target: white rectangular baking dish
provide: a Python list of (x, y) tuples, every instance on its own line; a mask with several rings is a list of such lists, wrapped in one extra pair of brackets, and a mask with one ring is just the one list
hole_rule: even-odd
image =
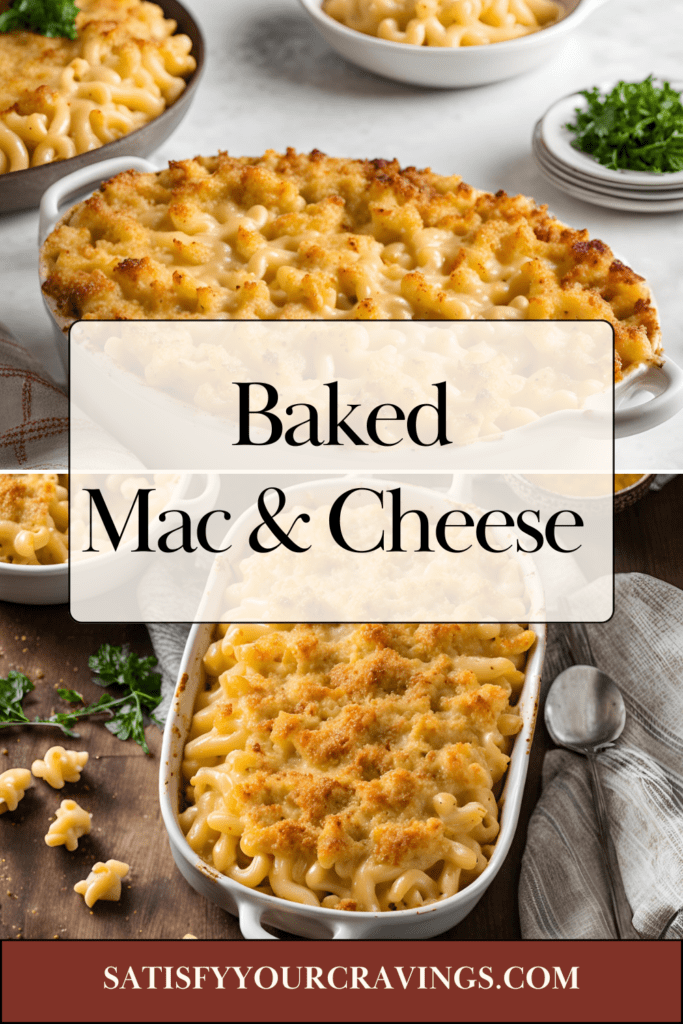
[[(91, 412), (124, 444), (128, 443), (139, 449), (140, 443), (149, 442), (151, 456), (169, 435), (169, 422), (177, 423), (179, 417), (191, 426), (191, 433), (180, 431), (180, 438), (187, 435), (189, 448), (186, 453), (177, 451), (179, 465), (185, 455), (194, 465), (194, 456), (198, 446), (221, 451), (226, 440), (226, 422), (149, 387), (128, 371), (121, 369), (101, 353), (82, 350), (89, 378), (106, 389), (111, 400), (103, 410), (101, 401)], [(683, 408), (683, 370), (668, 357), (663, 367), (645, 366), (637, 368), (616, 385), (615, 437), (620, 438), (643, 432), (661, 424), (675, 415)], [(149, 172), (158, 172), (158, 166), (142, 158), (124, 157), (98, 163), (62, 178), (45, 192), (40, 207), (39, 241), (41, 246), (48, 234), (70, 210), (64, 208), (91, 192), (93, 186), (127, 169)], [(68, 331), (71, 321), (60, 316), (53, 302), (43, 294), (43, 298), (52, 322), (59, 353), (64, 365), (68, 366)], [(530, 445), (535, 446), (534, 423), (514, 430), (516, 446), (521, 433), (526, 432)], [(42, 285), (47, 277), (41, 255), (40, 280)], [(469, 47), (468, 50), (491, 50), (508, 43), (486, 47)], [(507, 463), (499, 448), (495, 454), (496, 460)], [(237, 458), (239, 449), (231, 447), (230, 460)], [(523, 42), (545, 34), (541, 32), (516, 42)], [(499, 471), (502, 467), (492, 464), (489, 468)], [(154, 416), (149, 415), (150, 404), (154, 406)], [(478, 448), (482, 455), (491, 448)], [(554, 417), (568, 415), (559, 411)]]
[(528, 655), (524, 682), (518, 704), (523, 724), (516, 738), (501, 797), (500, 833), (489, 865), (474, 882), (455, 895), (422, 908), (390, 912), (349, 912), (297, 904), (253, 890), (221, 874), (212, 866), (201, 860), (188, 844), (178, 822), (182, 782), (181, 765), (185, 743), (191, 723), (195, 698), (205, 679), (202, 659), (211, 641), (213, 624), (197, 624), (191, 628), (180, 669), (179, 680), (165, 727), (160, 764), (160, 804), (174, 859), (181, 874), (198, 893), (238, 918), (243, 936), (248, 939), (273, 939), (264, 924), (310, 939), (406, 939), (431, 938), (455, 926), (472, 910), (496, 876), (510, 848), (519, 816), (539, 702), (541, 677), (546, 641), (546, 625), (532, 624), (537, 638)]

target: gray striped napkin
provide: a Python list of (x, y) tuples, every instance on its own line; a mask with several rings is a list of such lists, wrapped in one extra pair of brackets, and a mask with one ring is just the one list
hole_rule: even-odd
[[(613, 836), (636, 930), (645, 938), (683, 938), (683, 593), (670, 585), (640, 573), (616, 576), (616, 610), (612, 621), (586, 626), (596, 665), (613, 677), (622, 690), (628, 712), (625, 731), (615, 745), (598, 756)], [(548, 752), (543, 766), (542, 794), (530, 820), (519, 886), (519, 906), (522, 934), (524, 939), (599, 939), (616, 938), (595, 818), (587, 762), (579, 755), (560, 749)], [(551, 627), (551, 640), (544, 675), (548, 684), (570, 662), (562, 627)]]

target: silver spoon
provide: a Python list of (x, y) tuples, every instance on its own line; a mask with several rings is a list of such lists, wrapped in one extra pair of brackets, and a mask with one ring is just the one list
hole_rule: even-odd
[(612, 744), (622, 733), (627, 718), (621, 691), (610, 677), (596, 668), (588, 665), (575, 665), (559, 674), (550, 688), (545, 705), (545, 723), (552, 738), (555, 743), (585, 755), (589, 764), (601, 846), (608, 879), (613, 913), (620, 939), (641, 939), (632, 922), (632, 914), (625, 890), (615, 848), (611, 837), (604, 795), (596, 755), (601, 750)]

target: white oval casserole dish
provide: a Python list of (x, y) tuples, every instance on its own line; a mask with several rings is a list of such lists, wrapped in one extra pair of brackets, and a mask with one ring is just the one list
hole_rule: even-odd
[(312, 939), (429, 939), (457, 925), (472, 910), (496, 876), (510, 848), (519, 816), (539, 702), (541, 678), (546, 639), (546, 625), (532, 624), (537, 638), (528, 655), (524, 682), (518, 704), (523, 725), (515, 741), (501, 796), (500, 832), (489, 865), (476, 880), (457, 894), (422, 908), (390, 912), (351, 912), (301, 905), (251, 889), (221, 874), (212, 866), (200, 859), (187, 842), (178, 821), (181, 796), (181, 765), (186, 738), (190, 727), (196, 695), (205, 678), (202, 659), (212, 639), (213, 624), (197, 624), (191, 628), (181, 665), (179, 680), (165, 727), (160, 764), (160, 805), (174, 860), (185, 880), (204, 897), (239, 918), (240, 928), (245, 939), (274, 939), (264, 925)]

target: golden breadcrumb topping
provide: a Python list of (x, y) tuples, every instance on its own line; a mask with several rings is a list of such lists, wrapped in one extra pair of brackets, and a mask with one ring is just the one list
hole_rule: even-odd
[(43, 252), (44, 291), (64, 324), (77, 319), (259, 318), (264, 319), (605, 319), (615, 327), (615, 378), (638, 363), (661, 362), (660, 328), (647, 283), (617, 259), (606, 244), (559, 222), (529, 197), (480, 192), (453, 176), (398, 166), (397, 161), (331, 158), (315, 150), (308, 155), (289, 150), (283, 155), (270, 150), (261, 158), (234, 158), (227, 154), (174, 162), (159, 173), (124, 172), (104, 183), (95, 194), (72, 209), (46, 240)]
[[(180, 818), (191, 846), (227, 874), (252, 886), (265, 882), (275, 894), (311, 904), (351, 901), (340, 909), (396, 909), (416, 884), (424, 902), (450, 895), (486, 867), (498, 829), (496, 802), (491, 790), (507, 769), (510, 740), (522, 723), (513, 705), (524, 678), (524, 657), (536, 638), (533, 631), (515, 624), (298, 624), (294, 626), (223, 626), (205, 658), (209, 690), (199, 695), (182, 771), (190, 783), (188, 808)], [(410, 873), (400, 895), (395, 887), (406, 872)]]

